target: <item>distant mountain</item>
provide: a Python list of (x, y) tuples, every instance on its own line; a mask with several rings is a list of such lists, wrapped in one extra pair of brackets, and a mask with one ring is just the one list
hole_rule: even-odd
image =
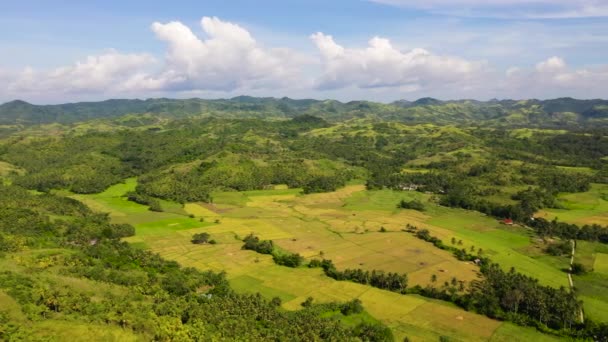
[(570, 98), (561, 98), (549, 100), (500, 100), (494, 99), (489, 101), (461, 100), (443, 101), (428, 97), (412, 101), (401, 100), (388, 104), (365, 101), (353, 101), (345, 103), (333, 100), (296, 99), (284, 98), (239, 96), (229, 99), (173, 99), (161, 98), (141, 100), (117, 99), (95, 102), (85, 102), (54, 105), (35, 105), (19, 100), (13, 101), (0, 105), (0, 125), (33, 125), (53, 123), (68, 124), (95, 119), (113, 119), (129, 114), (147, 114), (169, 118), (183, 118), (199, 116), (217, 116), (233, 118), (290, 118), (301, 115), (312, 115), (330, 121), (338, 121), (356, 118), (370, 118), (417, 123), (425, 122), (443, 124), (480, 124), (494, 126), (550, 127), (569, 126), (608, 126), (608, 100), (581, 100)]

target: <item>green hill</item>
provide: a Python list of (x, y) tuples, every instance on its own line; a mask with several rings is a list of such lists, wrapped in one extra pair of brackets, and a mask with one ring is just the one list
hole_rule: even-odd
[(399, 101), (389, 104), (384, 104), (365, 101), (353, 101), (345, 103), (333, 100), (322, 101), (309, 99), (297, 100), (286, 98), (258, 98), (246, 96), (241, 96), (230, 99), (207, 100), (203, 99), (167, 99), (163, 98), (142, 100), (110, 100), (99, 102), (87, 102), (52, 105), (35, 105), (17, 100), (0, 105), (0, 125), (30, 125), (54, 123), (67, 124), (94, 119), (114, 118), (129, 114), (150, 114), (171, 119), (204, 116), (217, 116), (235, 118), (288, 118), (305, 114), (313, 115), (332, 121), (339, 121), (355, 118), (372, 118), (416, 123), (469, 124), (498, 126), (569, 127), (596, 125), (604, 126), (608, 121), (608, 100), (579, 100), (568, 98), (541, 101), (537, 100), (516, 101), (512, 100), (492, 100), (487, 102), (471, 100), (445, 101), (429, 98), (423, 98), (413, 102)]

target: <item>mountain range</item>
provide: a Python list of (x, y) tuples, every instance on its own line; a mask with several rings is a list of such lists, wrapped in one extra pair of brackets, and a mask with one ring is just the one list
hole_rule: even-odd
[(36, 105), (20, 100), (11, 101), (0, 105), (0, 125), (33, 125), (55, 123), (66, 124), (95, 119), (110, 119), (129, 114), (146, 114), (170, 118), (183, 118), (203, 116), (212, 116), (236, 118), (265, 118), (272, 119), (289, 118), (301, 115), (314, 115), (329, 121), (339, 121), (355, 118), (372, 118), (380, 120), (391, 120), (409, 123), (427, 123), (467, 125), (511, 126), (534, 127), (599, 127), (608, 125), (608, 100), (595, 99), (591, 100), (582, 100), (570, 98), (560, 98), (548, 100), (491, 100), (487, 101), (467, 100), (456, 100), (444, 101), (432, 98), (422, 98), (415, 101), (400, 100), (388, 104), (366, 101), (341, 102), (334, 100), (297, 99), (285, 98), (264, 98), (245, 96), (240, 96), (229, 99), (178, 99), (158, 98), (142, 100), (138, 99), (114, 99), (97, 102), (85, 102), (50, 105)]

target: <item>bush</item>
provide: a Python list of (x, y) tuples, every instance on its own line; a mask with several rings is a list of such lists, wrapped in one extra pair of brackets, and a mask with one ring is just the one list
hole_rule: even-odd
[(571, 266), (571, 270), (572, 274), (577, 275), (581, 275), (587, 273), (587, 270), (585, 266), (579, 263), (573, 263)]
[(274, 255), (273, 258), (274, 262), (279, 265), (295, 268), (300, 266), (304, 260), (303, 257), (296, 253), (297, 254), (294, 254)]
[(346, 316), (353, 314), (357, 314), (363, 312), (364, 309), (362, 303), (359, 299), (355, 299), (342, 305), (340, 309), (341, 313)]
[(207, 233), (200, 233), (198, 234), (194, 234), (191, 241), (194, 244), (200, 244), (211, 243), (211, 241), (212, 241), (216, 242), (213, 240), (209, 241), (210, 235)]
[(272, 254), (274, 250), (274, 246), (271, 240), (266, 240), (260, 241), (260, 239), (252, 234), (250, 234), (243, 240), (245, 243), (241, 249), (249, 250), (253, 250), (261, 254)]
[(303, 302), (301, 304), (302, 307), (307, 308), (311, 306), (312, 306), (313, 300), (313, 298), (311, 297), (307, 297), (307, 299)]
[(563, 241), (563, 242), (551, 244), (547, 247), (545, 251), (549, 254), (554, 256), (558, 256), (569, 255), (571, 252), (572, 247), (570, 242), (568, 241)]
[(408, 201), (402, 200), (401, 200), (398, 205), (397, 207), (403, 209), (410, 209), (420, 211), (424, 211), (425, 209), (423, 203), (417, 200)]

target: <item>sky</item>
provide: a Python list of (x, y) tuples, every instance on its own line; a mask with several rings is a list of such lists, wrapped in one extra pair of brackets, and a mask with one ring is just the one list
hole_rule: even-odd
[(226, 98), (241, 95), (323, 99), (389, 101), (427, 97), (443, 99), (511, 99), (572, 97), (579, 98), (608, 98), (608, 0), (223, 0), (151, 1), (1, 0), (0, 5), (0, 102), (18, 99), (40, 104), (127, 98), (169, 97), (174, 98)]

